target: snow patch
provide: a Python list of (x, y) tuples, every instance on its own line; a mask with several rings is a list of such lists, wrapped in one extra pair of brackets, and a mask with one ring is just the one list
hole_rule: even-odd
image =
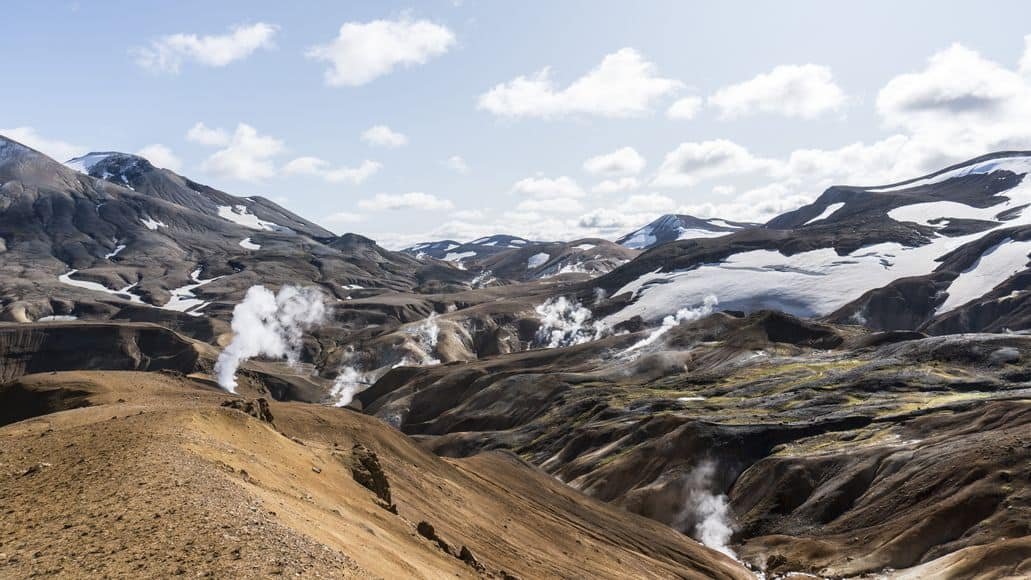
[(160, 307), (163, 309), (182, 312), (186, 313), (192, 316), (200, 316), (203, 314), (199, 311), (210, 303), (197, 298), (193, 293), (195, 289), (221, 278), (221, 276), (210, 279), (203, 280), (199, 277), (203, 269), (197, 268), (191, 274), (191, 279), (195, 282), (169, 291), (171, 295), (170, 300)]
[(58, 279), (61, 283), (80, 288), (95, 291), (107, 293), (129, 301), (132, 303), (143, 304), (142, 299), (130, 291), (137, 286), (137, 282), (118, 290), (112, 290), (101, 284), (94, 282), (82, 280), (77, 280), (70, 278), (79, 271), (74, 269), (66, 273), (59, 276)]
[(253, 215), (245, 205), (237, 205), (233, 206), (218, 206), (218, 216), (224, 219), (250, 229), (273, 231), (292, 231), (288, 229), (272, 222), (264, 221)]
[(140, 218), (140, 220), (146, 228), (150, 230), (155, 231), (160, 227), (168, 227), (165, 223), (153, 219), (148, 216), (147, 218)]
[(843, 202), (836, 202), (828, 205), (821, 214), (805, 222), (803, 226), (811, 224), (815, 222), (824, 220), (843, 207), (846, 204)]
[(534, 269), (541, 266), (550, 260), (550, 254), (546, 253), (538, 253), (529, 257), (527, 261), (527, 269)]
[(975, 300), (1027, 267), (1031, 250), (1031, 241), (1017, 241), (1007, 238), (986, 250), (974, 264), (960, 274), (947, 288), (948, 298), (937, 310), (938, 314), (946, 313), (962, 305)]
[(260, 250), (261, 245), (252, 242), (252, 239), (249, 237), (240, 241), (239, 245), (245, 249), (250, 250)]

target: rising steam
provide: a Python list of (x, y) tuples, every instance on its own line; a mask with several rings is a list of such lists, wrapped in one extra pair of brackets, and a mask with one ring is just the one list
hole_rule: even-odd
[(592, 322), (592, 312), (577, 301), (571, 300), (562, 295), (548, 300), (535, 308), (541, 323), (536, 335), (537, 343), (548, 348), (562, 347), (585, 343), (600, 338), (608, 328), (600, 322)]
[(335, 406), (340, 407), (349, 405), (357, 394), (371, 386), (375, 381), (375, 373), (367, 373), (360, 370), (360, 363), (355, 360), (357, 356), (353, 349), (349, 348), (340, 371), (334, 381), (330, 395), (331, 400)]
[(712, 461), (704, 460), (687, 474), (685, 485), (685, 502), (676, 520), (676, 527), (688, 534), (706, 546), (737, 559), (737, 554), (728, 546), (733, 533), (728, 502), (726, 495), (712, 492), (715, 488), (714, 476), (716, 466)]
[(664, 318), (661, 325), (653, 331), (645, 338), (629, 347), (626, 352), (630, 352), (647, 346), (653, 343), (670, 330), (676, 326), (684, 322), (690, 322), (698, 320), (712, 314), (718, 303), (718, 299), (713, 295), (707, 295), (703, 300), (702, 304), (693, 308), (684, 308), (679, 310), (673, 315), (669, 315)]
[(283, 286), (276, 295), (261, 285), (250, 287), (242, 301), (233, 310), (232, 328), (234, 335), (232, 341), (219, 356), (214, 369), (219, 385), (228, 391), (234, 393), (237, 385), (235, 375), (240, 363), (257, 356), (285, 358), (293, 364), (297, 361), (304, 331), (324, 320), (326, 309), (321, 292), (317, 288), (307, 287)]
[(390, 367), (385, 366), (378, 369), (362, 370), (363, 364), (358, 360), (358, 354), (350, 348), (344, 357), (339, 373), (335, 379), (329, 398), (335, 406), (341, 407), (349, 405), (357, 394), (372, 386), (389, 368), (404, 366), (431, 366), (440, 364), (440, 360), (433, 356), (439, 339), (440, 330), (435, 312), (415, 327), (404, 330), (413, 339), (402, 347), (404, 353), (400, 361)]

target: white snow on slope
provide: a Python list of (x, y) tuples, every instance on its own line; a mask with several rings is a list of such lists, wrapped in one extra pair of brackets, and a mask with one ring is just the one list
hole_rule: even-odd
[(42, 317), (36, 320), (36, 322), (56, 322), (73, 321), (78, 320), (78, 316), (66, 315), (51, 315)]
[[(950, 252), (995, 230), (1031, 224), (1031, 211), (1024, 210), (1011, 219), (985, 231), (957, 237), (937, 236), (924, 246), (908, 247), (895, 243), (882, 243), (861, 248), (846, 256), (840, 256), (830, 247), (785, 257), (777, 251), (757, 250), (735, 254), (720, 263), (703, 264), (691, 270), (662, 273), (657, 270), (630, 282), (613, 295), (633, 291), (637, 301), (608, 317), (605, 322), (612, 325), (638, 314), (648, 321), (657, 321), (686, 305), (696, 304), (707, 294), (719, 295), (721, 308), (750, 311), (767, 308), (807, 317), (829, 314), (870, 290), (882, 287), (900, 278), (930, 274), (941, 264), (938, 260)], [(1008, 200), (990, 208), (978, 209), (960, 204), (941, 205), (949, 202), (913, 204), (888, 212), (892, 219), (925, 223), (958, 211), (957, 206), (962, 205), (964, 217), (989, 220), (999, 213), (1031, 203), (1031, 181), (1024, 179), (1016, 186), (997, 195)], [(993, 271), (1020, 271), (1028, 261), (1013, 249), (989, 260)], [(964, 296), (979, 290), (978, 296), (988, 292), (993, 286), (967, 291)], [(1017, 161), (1004, 159), (1011, 170), (1017, 167)], [(1020, 264), (1000, 265), (1004, 257)]]
[(592, 249), (597, 246), (595, 244), (585, 243), (584, 244), (580, 244), (574, 247), (579, 250), (584, 251)]
[(633, 233), (633, 236), (622, 244), (625, 247), (632, 249), (644, 249), (655, 243), (657, 238), (653, 234), (653, 230), (651, 226), (647, 226)]
[(116, 248), (112, 252), (105, 254), (104, 258), (109, 260), (117, 255), (124, 250), (127, 246), (124, 244), (118, 244), (118, 240), (116, 240)]
[(153, 218), (148, 217), (145, 219), (140, 217), (140, 220), (146, 228), (150, 230), (155, 231), (160, 227), (168, 227), (165, 223), (153, 219)]
[(243, 205), (237, 205), (235, 206), (218, 206), (218, 213), (219, 217), (244, 227), (257, 230), (278, 231), (289, 230), (272, 222), (263, 221), (256, 216), (250, 213), (248, 208)]
[(191, 273), (191, 278), (195, 284), (188, 284), (170, 291), (171, 297), (167, 303), (160, 307), (163, 309), (184, 312), (193, 316), (201, 316), (200, 310), (209, 303), (198, 298), (193, 294), (193, 290), (199, 287), (219, 279), (220, 277), (204, 280), (200, 279), (201, 268), (198, 268)]
[(1019, 174), (1031, 172), (1031, 157), (1022, 157), (1022, 156), (989, 160), (943, 173), (934, 177), (920, 179), (904, 185), (873, 188), (865, 190), (872, 192), (887, 192), (900, 190), (943, 182), (949, 179), (968, 175), (983, 174), (998, 170), (1007, 170)]
[(957, 307), (979, 298), (984, 294), (1027, 267), (1031, 250), (1031, 241), (1016, 241), (1009, 238), (986, 250), (972, 266), (960, 274), (951, 284), (947, 290), (949, 298), (937, 309), (939, 314), (951, 311)]
[(690, 228), (686, 228), (680, 230), (677, 240), (682, 240), (704, 238), (713, 238), (722, 237), (730, 234), (734, 232), (720, 231), (713, 231), (702, 229)]
[(547, 262), (550, 258), (550, 254), (546, 253), (538, 253), (529, 257), (527, 261), (527, 269), (533, 269), (539, 267)]
[(822, 213), (816, 217), (813, 218), (804, 223), (803, 225), (808, 225), (813, 223), (819, 221), (823, 220), (827, 218), (845, 205), (843, 202), (839, 202), (828, 205)]
[(135, 283), (118, 290), (112, 290), (99, 283), (89, 281), (72, 279), (71, 276), (79, 272), (75, 268), (66, 273), (59, 276), (58, 278), (61, 283), (89, 290), (101, 292), (114, 295), (120, 298), (128, 300), (133, 303), (143, 304), (142, 298), (130, 292), (137, 284)]
[(477, 255), (476, 251), (466, 251), (468, 252), (447, 253), (443, 259), (443, 261), (454, 262), (460, 262), (463, 260)]
[(260, 250), (261, 245), (252, 242), (250, 237), (240, 240), (239, 245), (245, 249), (250, 250)]
[(65, 162), (64, 165), (74, 170), (84, 174), (88, 174), (93, 166), (111, 156), (111, 153), (92, 153), (71, 159)]

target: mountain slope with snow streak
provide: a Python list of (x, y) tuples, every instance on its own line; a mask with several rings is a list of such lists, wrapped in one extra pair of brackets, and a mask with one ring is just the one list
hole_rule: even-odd
[[(1006, 153), (982, 158), (899, 186), (867, 188), (831, 187), (812, 204), (773, 219), (766, 226), (712, 238), (674, 242), (654, 249), (597, 282), (614, 296), (623, 295), (624, 306), (608, 316), (607, 323), (616, 324), (638, 316), (653, 323), (711, 293), (718, 297), (722, 309), (747, 311), (774, 309), (804, 317), (823, 317), (885, 329), (915, 329), (933, 325), (935, 318), (987, 300), (1005, 300), (1008, 308), (1022, 309), (1026, 297), (1018, 288), (996, 297), (991, 293), (1028, 270), (1031, 233), (1031, 181), (1024, 179), (1031, 166), (1031, 154)], [(968, 331), (982, 328), (986, 318), (969, 318), (959, 326)], [(1020, 328), (1031, 326), (1031, 318), (1022, 315), (1009, 322)]]

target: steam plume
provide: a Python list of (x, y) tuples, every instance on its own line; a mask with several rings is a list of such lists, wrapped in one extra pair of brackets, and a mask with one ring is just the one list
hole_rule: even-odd
[(600, 323), (591, 322), (592, 312), (577, 301), (570, 300), (564, 296), (559, 296), (548, 300), (534, 309), (540, 317), (541, 325), (536, 334), (536, 339), (539, 344), (552, 348), (580, 344), (601, 338), (607, 327)]
[(677, 518), (677, 528), (687, 533), (706, 546), (737, 559), (736, 553), (728, 546), (733, 533), (728, 502), (726, 495), (713, 493), (715, 469), (715, 465), (712, 461), (704, 460), (688, 473), (686, 480), (686, 499), (683, 507)]
[(349, 350), (344, 360), (344, 365), (335, 379), (330, 395), (334, 405), (338, 407), (348, 406), (353, 400), (354, 396), (366, 389), (375, 382), (373, 374), (362, 372), (358, 363), (353, 360), (357, 357), (353, 350)]
[(307, 287), (283, 286), (277, 294), (259, 285), (249, 288), (243, 301), (234, 308), (231, 326), (234, 334), (232, 341), (219, 356), (214, 369), (220, 386), (234, 393), (237, 385), (235, 375), (240, 363), (257, 356), (285, 358), (292, 363), (297, 361), (304, 331), (324, 320), (326, 309), (321, 292), (317, 288)]
[(684, 322), (691, 322), (705, 317), (711, 315), (718, 303), (718, 299), (713, 295), (707, 295), (704, 299), (702, 304), (694, 308), (684, 308), (679, 310), (673, 315), (669, 315), (664, 318), (661, 325), (653, 331), (645, 338), (629, 347), (626, 352), (630, 352), (644, 347), (653, 343), (663, 335), (674, 327)]

